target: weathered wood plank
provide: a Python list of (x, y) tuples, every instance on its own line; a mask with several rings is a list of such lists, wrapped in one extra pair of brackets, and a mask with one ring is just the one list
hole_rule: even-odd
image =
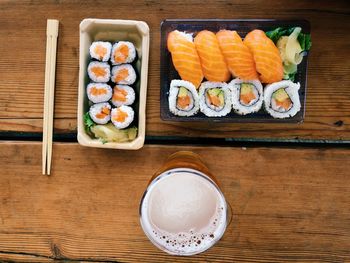
[[(45, 46), (46, 17), (60, 19), (60, 35), (58, 44), (55, 116), (60, 120), (55, 122), (56, 132), (71, 132), (76, 130), (76, 121), (78, 73), (78, 55), (79, 45), (78, 25), (81, 20), (88, 17), (128, 19), (144, 20), (149, 24), (151, 31), (151, 39), (148, 98), (147, 103), (147, 135), (168, 136), (251, 138), (287, 138), (349, 140), (350, 136), (350, 59), (350, 35), (345, 33), (350, 31), (350, 7), (347, 1), (324, 1), (317, 3), (310, 1), (298, 1), (290, 0), (281, 2), (259, 0), (255, 1), (210, 1), (204, 4), (200, 1), (186, 1), (186, 7), (182, 1), (133, 1), (133, 9), (128, 1), (105, 1), (101, 2), (91, 1), (76, 2), (54, 1), (1, 1), (0, 6), (0, 87), (0, 131), (12, 131), (39, 132), (43, 109)], [(290, 124), (221, 124), (223, 125), (167, 123), (160, 120), (159, 105), (159, 72), (160, 22), (167, 18), (305, 18), (311, 22), (313, 46), (310, 57), (306, 116), (304, 124)], [(27, 121), (22, 119), (28, 119), (34, 125), (24, 125)]]
[[(53, 171), (50, 177), (41, 175), (41, 143), (24, 143), (2, 142), (0, 146), (0, 259), (35, 260), (65, 259), (70, 260), (138, 262), (226, 261), (259, 262), (289, 261), (340, 262), (350, 260), (350, 198), (349, 194), (350, 180), (349, 173), (350, 151), (345, 149), (320, 149), (256, 148), (148, 146), (139, 151), (117, 151), (81, 147), (76, 144), (55, 143), (53, 150)], [(153, 246), (144, 235), (139, 223), (138, 205), (149, 179), (166, 157), (177, 150), (192, 150), (200, 154), (216, 176), (233, 211), (233, 220), (221, 241), (210, 250), (195, 257), (170, 257)]]

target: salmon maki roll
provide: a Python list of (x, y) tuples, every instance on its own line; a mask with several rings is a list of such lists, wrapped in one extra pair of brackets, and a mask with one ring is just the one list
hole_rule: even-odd
[(113, 90), (113, 95), (111, 101), (114, 106), (119, 107), (123, 105), (130, 105), (134, 103), (135, 99), (135, 91), (130, 86), (126, 85), (116, 85)]
[(111, 112), (111, 120), (114, 125), (117, 129), (122, 129), (126, 128), (131, 124), (134, 119), (134, 111), (131, 107), (123, 105), (117, 108), (113, 108)]
[(88, 66), (88, 74), (90, 79), (95, 82), (108, 82), (110, 79), (110, 67), (108, 63), (102, 62), (91, 61)]
[(107, 42), (100, 41), (96, 41), (92, 43), (89, 50), (91, 58), (101, 61), (106, 62), (110, 59), (110, 55), (112, 46), (111, 43)]
[(278, 49), (275, 45), (272, 40), (268, 38), (264, 32), (260, 30), (253, 30), (247, 34), (243, 42), (250, 50), (253, 54), (256, 65), (256, 69), (260, 75), (260, 80), (264, 83), (272, 83), (277, 82), (282, 80), (283, 76), (283, 69), (282, 60)]
[(209, 117), (220, 117), (225, 116), (230, 113), (232, 104), (231, 103), (231, 92), (229, 87), (226, 83), (220, 82), (214, 82), (206, 81), (201, 84), (199, 91), (199, 99), (200, 111)]
[(258, 80), (258, 73), (257, 73), (253, 56), (249, 49), (243, 42), (241, 38), (236, 31), (224, 30), (220, 30), (216, 35), (218, 40), (221, 51), (225, 58), (228, 68), (232, 75), (237, 77), (243, 80)]
[(191, 116), (197, 113), (199, 109), (199, 99), (197, 91), (194, 85), (188, 81), (180, 80), (172, 80), (170, 84), (169, 97), (168, 99), (169, 103), (169, 109), (174, 115), (183, 116)]
[(108, 102), (104, 102), (102, 103), (94, 104), (90, 107), (89, 112), (89, 114), (91, 118), (95, 123), (100, 124), (105, 124), (110, 121), (111, 117), (111, 107), (109, 103)]
[(114, 66), (112, 69), (112, 75), (111, 79), (114, 83), (118, 84), (131, 85), (135, 83), (136, 79), (136, 73), (133, 67), (129, 64), (122, 64), (124, 65)]
[(90, 101), (94, 103), (97, 103), (106, 102), (111, 99), (112, 95), (112, 89), (108, 84), (104, 83), (88, 83), (86, 91), (87, 91), (87, 95)]
[(230, 78), (230, 73), (227, 67), (224, 56), (222, 54), (220, 48), (219, 43), (214, 33), (206, 30), (202, 30), (204, 31), (199, 32), (195, 38), (194, 41), (200, 60), (204, 76), (208, 80), (214, 82), (227, 82)]
[(136, 56), (136, 51), (135, 47), (132, 42), (126, 41), (118, 41), (120, 42), (114, 44), (112, 48), (111, 61), (112, 65), (118, 65), (126, 63), (131, 63), (135, 60)]
[(262, 106), (263, 102), (263, 86), (259, 80), (243, 80), (236, 78), (228, 84), (232, 92), (232, 106), (234, 110), (237, 114), (244, 115), (256, 112), (260, 110)]
[(179, 74), (182, 80), (185, 80), (190, 82), (197, 88), (197, 90), (203, 79), (203, 74), (201, 66), (199, 57), (196, 50), (192, 35), (181, 32), (176, 30), (169, 33), (167, 41), (167, 47), (172, 57), (173, 64), (176, 70)]
[(289, 80), (282, 80), (284, 81), (277, 82), (266, 86), (264, 93), (264, 105), (266, 110), (273, 118), (277, 118), (281, 119), (295, 116), (301, 109), (301, 105), (299, 95), (300, 83), (294, 83)]

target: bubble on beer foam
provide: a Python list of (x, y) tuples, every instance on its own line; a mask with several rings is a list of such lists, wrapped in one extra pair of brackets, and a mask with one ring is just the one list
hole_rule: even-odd
[(164, 247), (168, 250), (180, 254), (185, 254), (205, 250), (211, 246), (213, 242), (216, 242), (216, 239), (221, 237), (226, 226), (226, 213), (224, 213), (224, 207), (218, 207), (217, 212), (207, 227), (198, 232), (190, 231), (186, 233), (171, 233), (157, 229), (153, 225), (152, 234), (153, 238), (156, 239), (158, 244)]

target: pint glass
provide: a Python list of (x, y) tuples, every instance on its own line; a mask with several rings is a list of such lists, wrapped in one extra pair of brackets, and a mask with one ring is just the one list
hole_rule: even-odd
[(228, 224), (228, 207), (223, 194), (220, 189), (214, 176), (204, 164), (199, 156), (193, 152), (181, 151), (170, 156), (166, 162), (153, 176), (141, 200), (140, 207), (140, 217), (141, 225), (146, 235), (155, 246), (170, 254), (177, 255), (193, 255), (205, 251), (215, 244), (223, 235)]

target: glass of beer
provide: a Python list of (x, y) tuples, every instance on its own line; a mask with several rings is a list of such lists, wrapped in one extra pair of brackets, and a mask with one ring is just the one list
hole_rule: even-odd
[(210, 248), (222, 237), (229, 222), (229, 216), (228, 207), (223, 194), (218, 186), (217, 181), (204, 164), (198, 155), (192, 152), (180, 151), (170, 156), (167, 161), (155, 174), (152, 178), (141, 200), (140, 207), (140, 217), (141, 225), (146, 235), (155, 246), (168, 253), (174, 255), (193, 255), (204, 251)]

